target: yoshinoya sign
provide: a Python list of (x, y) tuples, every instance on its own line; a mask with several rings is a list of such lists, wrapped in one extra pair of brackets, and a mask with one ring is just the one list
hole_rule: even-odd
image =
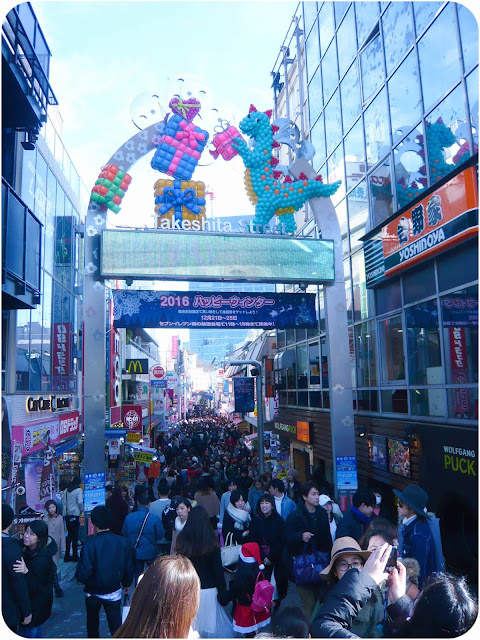
[[(163, 291), (113, 290), (115, 326), (124, 328), (139, 327), (231, 328), (314, 328), (316, 324), (315, 294), (298, 294), (256, 293), (188, 291)], [(133, 361), (127, 361), (127, 371), (130, 372), (128, 363)]]
[(444, 184), (387, 224), (378, 232), (364, 240), (366, 280), (367, 287), (371, 287), (422, 261), (429, 259), (434, 255), (478, 234), (478, 194), (475, 168), (469, 167)]

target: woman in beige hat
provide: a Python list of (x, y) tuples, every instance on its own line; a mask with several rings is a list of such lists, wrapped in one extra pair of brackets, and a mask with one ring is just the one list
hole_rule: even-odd
[[(371, 551), (363, 550), (355, 539), (350, 537), (342, 537), (335, 540), (332, 548), (330, 564), (321, 572), (323, 578), (329, 583), (328, 593), (333, 586), (339, 582), (350, 569), (355, 569), (362, 571), (366, 560), (371, 555)], [(351, 632), (362, 638), (374, 638), (382, 636), (381, 631), (377, 626), (383, 621), (384, 607), (384, 600), (381, 589), (377, 587), (372, 593), (370, 600), (360, 611), (357, 617), (353, 620)], [(315, 619), (317, 611), (315, 611), (311, 619)]]

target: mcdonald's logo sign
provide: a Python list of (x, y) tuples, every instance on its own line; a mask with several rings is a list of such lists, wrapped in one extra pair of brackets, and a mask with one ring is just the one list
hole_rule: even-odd
[(127, 373), (142, 374), (148, 374), (149, 369), (148, 368), (148, 359), (126, 359), (126, 369)]

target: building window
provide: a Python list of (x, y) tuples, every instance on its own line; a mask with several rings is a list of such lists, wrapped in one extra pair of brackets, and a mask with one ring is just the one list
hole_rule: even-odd
[(308, 388), (308, 373), (309, 369), (307, 353), (307, 347), (306, 343), (301, 345), (297, 345), (296, 350), (296, 358), (297, 382), (296, 387), (299, 389), (304, 389)]
[(307, 38), (305, 45), (307, 66), (308, 81), (312, 77), (314, 73), (320, 62), (320, 53), (318, 31), (318, 23), (316, 23), (313, 29)]
[(318, 19), (320, 31), (321, 52), (326, 51), (334, 35), (335, 28), (334, 23), (334, 10), (333, 3), (329, 2), (324, 2), (320, 10)]
[(444, 2), (433, 2), (427, 1), (425, 2), (414, 2), (413, 5), (415, 17), (416, 37), (420, 36), (432, 19), (438, 13)]
[(363, 250), (352, 256), (352, 276), (353, 292), (354, 314), (354, 320), (357, 321), (363, 320), (372, 314), (371, 301), (372, 291), (366, 288), (365, 261)]
[(323, 107), (322, 84), (321, 68), (318, 67), (311, 80), (308, 87), (308, 93), (309, 113), (310, 123), (314, 123)]
[(422, 113), (422, 107), (420, 89), (419, 77), (415, 53), (411, 52), (408, 56), (402, 63), (388, 82), (388, 87), (392, 133), (393, 141), (403, 138), (420, 120)]
[(404, 303), (409, 304), (421, 299), (433, 296), (436, 292), (434, 261), (428, 261), (415, 267), (415, 269), (407, 271), (403, 276), (403, 287)]
[[(340, 77), (342, 78), (357, 53), (357, 48), (356, 31), (354, 11), (354, 6), (351, 5), (337, 32), (337, 42), (342, 44), (338, 48), (338, 56)], [(334, 2), (335, 7), (342, 3)]]
[(408, 414), (408, 408), (407, 389), (397, 389), (389, 390), (381, 390), (382, 406), (382, 412), (389, 413), (395, 413)]
[(364, 178), (366, 170), (365, 145), (363, 129), (363, 124), (360, 118), (345, 137), (344, 142), (346, 173), (346, 189), (350, 190)]
[(350, 246), (352, 251), (363, 246), (363, 243), (359, 240), (365, 234), (365, 229), (368, 219), (368, 203), (366, 195), (366, 181), (362, 180), (348, 196), (349, 227), (350, 229)]
[(390, 139), (388, 121), (388, 115), (386, 89), (384, 87), (364, 112), (366, 147), (367, 162), (370, 168), (378, 163), (381, 158), (385, 153), (385, 149), (390, 146)]
[(369, 34), (370, 34), (378, 19), (379, 9), (379, 3), (370, 1), (359, 1), (355, 2), (355, 9), (357, 26), (358, 40), (359, 46), (361, 46)]
[(375, 288), (375, 292), (376, 310), (378, 315), (382, 315), (389, 312), (401, 308), (402, 304), (401, 299), (400, 278), (396, 278), (393, 280), (385, 283)]
[(334, 40), (326, 52), (322, 60), (323, 91), (325, 104), (338, 86), (338, 73), (337, 54), (336, 41)]
[(373, 220), (372, 226), (377, 226), (393, 214), (392, 174), (391, 169), (390, 158), (388, 157), (385, 161), (374, 169), (368, 176), (370, 199), (370, 203)]
[(445, 395), (445, 391), (443, 387), (441, 388), (427, 388), (417, 389), (417, 388), (410, 390), (411, 415), (419, 416), (427, 416), (446, 417)]
[(405, 317), (407, 332), (407, 344), (409, 379), (409, 385), (434, 385), (443, 383), (443, 374), (441, 358), (440, 341), (438, 321), (438, 309), (436, 300), (431, 300), (426, 302), (405, 308)]
[(360, 54), (362, 85), (363, 92), (362, 98), (364, 105), (374, 94), (385, 82), (385, 75), (383, 55), (380, 36), (376, 36)]
[(16, 391), (29, 391), (30, 359), (30, 310), (19, 309), (17, 312), (17, 333), (16, 331), (17, 343), (16, 372)]
[(309, 386), (317, 385), (321, 385), (320, 372), (320, 358), (319, 341), (308, 344), (309, 356)]
[(449, 290), (460, 286), (465, 283), (478, 280), (478, 245), (476, 241), (465, 243), (454, 249), (441, 255), (437, 259), (438, 284), (440, 292)]
[(454, 6), (451, 2), (444, 9), (420, 40), (418, 44), (418, 48), (424, 104), (426, 109), (430, 108), (434, 103), (460, 80), (461, 75), (460, 58), (457, 41), (456, 30), (452, 28), (455, 24)]
[(308, 34), (317, 16), (317, 2), (313, 1), (302, 2), (303, 9), (304, 25), (305, 34), (309, 35)]
[(401, 380), (405, 380), (405, 365), (403, 341), (403, 329), (401, 316), (399, 315), (379, 321), (378, 326), (380, 341), (380, 345), (382, 377), (382, 382), (392, 382)]
[(427, 181), (425, 165), (423, 126), (419, 125), (417, 129), (408, 134), (393, 150), (396, 196), (398, 209), (408, 205), (415, 199), (420, 196), (427, 185)]
[(364, 387), (377, 386), (376, 361), (376, 346), (375, 325), (373, 321), (368, 321), (355, 327), (355, 348), (357, 359), (357, 383), (359, 387)]
[(361, 411), (378, 412), (378, 391), (374, 390), (358, 390), (358, 410)]
[(324, 162), (326, 156), (325, 137), (324, 116), (323, 112), (312, 128), (310, 136), (310, 141), (315, 148), (314, 165), (314, 169), (317, 171)]
[(459, 387), (447, 389), (448, 407), (448, 417), (460, 419), (478, 420), (478, 387)]
[(414, 42), (414, 36), (411, 2), (391, 2), (382, 17), (383, 35), (387, 68), (387, 74), (389, 75)]
[(348, 130), (361, 112), (360, 91), (358, 77), (358, 68), (356, 62), (354, 62), (340, 84), (341, 92), (341, 104), (344, 130)]

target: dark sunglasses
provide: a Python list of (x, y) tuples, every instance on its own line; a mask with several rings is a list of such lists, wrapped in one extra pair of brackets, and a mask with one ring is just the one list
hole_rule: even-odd
[(399, 501), (398, 504), (399, 507), (401, 508), (405, 506), (403, 502)]

